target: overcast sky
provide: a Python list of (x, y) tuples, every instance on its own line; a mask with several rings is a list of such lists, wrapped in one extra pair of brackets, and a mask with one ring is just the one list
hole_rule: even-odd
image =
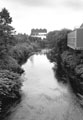
[(0, 0), (0, 10), (4, 7), (10, 12), (10, 16), (13, 18), (12, 26), (14, 27), (17, 32), (30, 34), (31, 29), (34, 28), (45, 28), (49, 31), (61, 29), (65, 28), (74, 29), (75, 27), (79, 27), (83, 22), (83, 0)]

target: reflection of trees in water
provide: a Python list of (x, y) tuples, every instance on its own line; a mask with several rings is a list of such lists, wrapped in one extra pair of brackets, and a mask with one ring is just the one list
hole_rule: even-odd
[(63, 69), (61, 65), (62, 64), (55, 64), (53, 68), (52, 68), (54, 73), (55, 79), (56, 77), (58, 82), (63, 82), (61, 83), (67, 84), (69, 82), (67, 80), (68, 78), (66, 73)]
[(30, 59), (30, 60), (33, 65), (34, 61), (34, 56), (31, 56)]

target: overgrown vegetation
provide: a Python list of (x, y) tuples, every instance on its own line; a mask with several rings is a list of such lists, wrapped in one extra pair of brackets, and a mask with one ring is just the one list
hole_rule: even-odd
[(42, 45), (41, 40), (40, 40), (36, 38), (32, 38), (30, 37), (26, 34), (20, 34), (22, 33), (16, 34), (14, 28), (11, 26), (12, 18), (9, 13), (7, 9), (5, 7), (0, 13), (0, 120), (1, 120), (9, 108), (12, 104), (13, 103), (21, 98), (21, 91), (22, 81), (20, 77), (20, 76), (24, 71), (21, 67), (21, 65), (25, 63), (29, 57), (35, 53), (36, 52), (41, 51), (42, 46), (40, 49), (41, 43)]
[(17, 60), (14, 59), (9, 53), (12, 48), (17, 44), (17, 41), (14, 36), (14, 29), (11, 25), (12, 19), (10, 16), (9, 12), (4, 8), (0, 13), (0, 119), (2, 119), (5, 114), (7, 109), (6, 108), (11, 104), (16, 101), (16, 100), (21, 98), (20, 89), (21, 91), (22, 82), (20, 78), (20, 73), (21, 75), (24, 71), (21, 68), (20, 64), (18, 64)]
[(81, 100), (83, 100), (83, 51), (81, 50), (74, 50), (68, 47), (67, 46), (67, 35), (71, 30), (64, 29), (60, 31), (55, 31), (48, 33), (47, 39), (48, 43), (48, 46), (51, 50), (51, 52), (47, 54), (47, 56), (50, 60), (52, 62), (57, 63), (57, 67), (56, 68), (56, 63), (54, 69), (55, 75), (59, 81), (64, 81), (62, 82), (68, 83), (66, 82), (70, 83), (71, 86), (73, 91), (77, 97)]

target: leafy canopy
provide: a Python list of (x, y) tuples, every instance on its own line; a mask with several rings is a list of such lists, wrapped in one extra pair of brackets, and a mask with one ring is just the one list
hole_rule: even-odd
[(13, 41), (14, 39), (13, 35), (14, 31), (14, 28), (10, 25), (12, 21), (12, 18), (11, 18), (9, 13), (7, 9), (5, 8), (4, 7), (0, 13), (0, 55), (4, 53), (5, 51), (7, 53), (10, 46), (11, 45), (15, 42)]

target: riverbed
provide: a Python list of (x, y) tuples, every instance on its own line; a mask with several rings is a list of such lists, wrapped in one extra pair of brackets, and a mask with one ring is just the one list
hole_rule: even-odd
[(66, 85), (59, 83), (57, 79), (56, 79), (52, 69), (53, 67), (53, 63), (50, 63), (46, 56), (47, 55), (33, 55), (35, 56), (31, 56), (30, 58), (22, 67), (25, 71), (26, 72), (22, 75), (23, 81), (24, 79), (22, 90), (23, 94), (22, 101), (14, 108), (12, 113), (11, 114), (6, 120), (83, 120), (83, 111), (75, 99), (74, 95), (72, 94), (70, 90), (69, 85), (66, 84)]

